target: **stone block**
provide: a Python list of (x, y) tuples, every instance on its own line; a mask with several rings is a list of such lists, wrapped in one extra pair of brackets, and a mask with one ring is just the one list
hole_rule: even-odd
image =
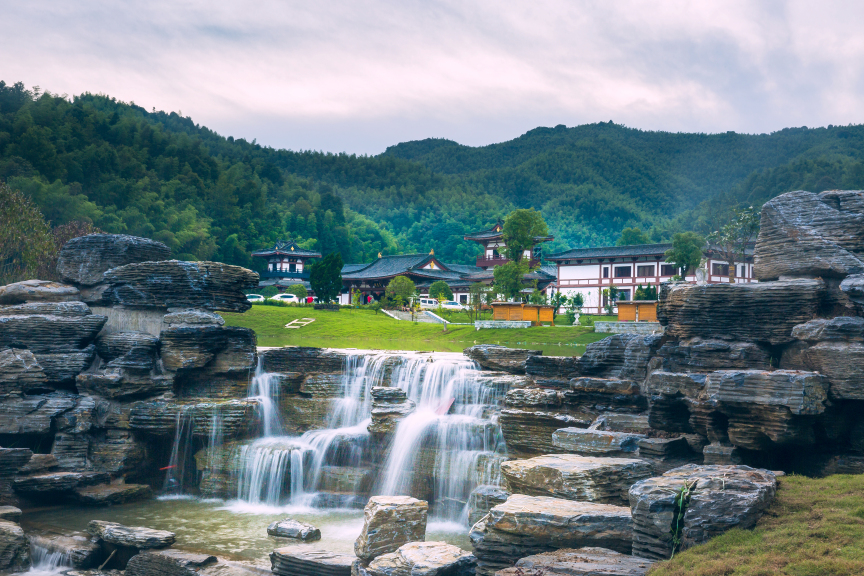
[(750, 342), (731, 342), (714, 338), (704, 338), (696, 337), (683, 340), (673, 340), (666, 343), (658, 350), (657, 355), (662, 358), (664, 371), (675, 373), (706, 372), (724, 369), (754, 369), (771, 370), (771, 354), (769, 348)]
[(110, 479), (109, 474), (98, 472), (80, 472), (62, 471), (17, 477), (13, 482), (13, 487), (16, 492), (34, 497), (45, 495), (67, 494), (79, 487), (108, 483)]
[(482, 367), (489, 370), (503, 371), (513, 374), (526, 374), (526, 362), (529, 356), (542, 356), (542, 350), (513, 349), (496, 345), (481, 344), (466, 348), (463, 353)]
[(104, 272), (116, 267), (132, 263), (166, 260), (170, 259), (170, 249), (163, 243), (143, 238), (125, 235), (107, 234), (92, 234), (87, 236), (70, 239), (62, 248), (58, 257), (57, 272), (65, 281), (85, 285), (93, 285), (102, 282)]
[(0, 395), (21, 394), (44, 388), (48, 379), (39, 363), (30, 350), (22, 349), (2, 348), (0, 352)]
[(262, 351), (261, 356), (262, 369), (268, 372), (277, 372), (284, 373), (288, 372), (308, 374), (315, 373), (342, 373), (346, 360), (346, 354), (328, 351), (324, 349), (311, 347), (285, 347)]
[(468, 502), (468, 520), (469, 526), (472, 526), (486, 515), (495, 506), (499, 504), (503, 504), (512, 494), (503, 487), (495, 485), (480, 485), (471, 491)]
[(127, 576), (199, 576), (208, 573), (208, 569), (217, 566), (218, 559), (214, 556), (170, 549), (171, 550), (144, 551), (132, 557), (127, 564), (125, 574)]
[(16, 523), (5, 520), (0, 520), (0, 570), (11, 572), (25, 572), (30, 566), (30, 544), (21, 527)]
[(76, 287), (45, 280), (26, 280), (0, 287), (0, 305), (12, 305), (30, 302), (57, 302), (80, 301), (80, 292)]
[(144, 527), (130, 527), (118, 523), (95, 520), (91, 520), (88, 525), (88, 532), (95, 537), (110, 544), (133, 547), (141, 550), (165, 548), (172, 545), (176, 538), (173, 532), (152, 529)]
[(310, 524), (288, 518), (283, 520), (274, 522), (269, 525), (267, 529), (268, 535), (276, 537), (289, 538), (307, 542), (320, 540), (321, 536), (320, 530)]
[(555, 576), (645, 576), (653, 565), (653, 561), (597, 547), (586, 547), (577, 549), (565, 549), (528, 556), (517, 561), (514, 567), (498, 571), (495, 576), (525, 576), (532, 575)]
[(294, 546), (275, 549), (270, 556), (272, 573), (278, 576), (350, 576), (352, 564), (357, 560), (354, 556), (322, 550), (311, 549)]
[(591, 412), (605, 412), (609, 411), (638, 413), (644, 411), (647, 407), (647, 400), (641, 393), (640, 387), (636, 381), (611, 378), (580, 377), (570, 380), (569, 390), (564, 393), (564, 401), (569, 406)]
[(413, 542), (402, 545), (396, 552), (382, 555), (376, 558), (367, 565), (357, 561), (357, 576), (474, 576), (474, 570), (475, 558), (471, 553), (460, 549), (456, 546), (442, 542)]
[(585, 353), (579, 358), (579, 372), (581, 376), (588, 376), (641, 381), (647, 376), (647, 367), (650, 360), (656, 353), (660, 346), (663, 337), (656, 335), (646, 336), (633, 334), (617, 334), (587, 345)]
[(403, 544), (415, 541), (423, 541), (425, 537), (428, 512), (428, 504), (424, 501), (405, 496), (373, 496), (364, 509), (364, 524), (360, 535), (354, 545), (355, 554), (362, 560), (368, 562), (380, 555), (394, 552)]
[(72, 498), (81, 504), (95, 506), (103, 506), (119, 504), (147, 499), (151, 499), (153, 495), (151, 488), (147, 485), (135, 484), (104, 484), (100, 485), (81, 487), (74, 489)]
[(593, 416), (585, 414), (578, 414), (574, 415), (557, 412), (547, 412), (513, 409), (506, 409), (501, 411), (499, 418), (499, 424), (510, 454), (517, 456), (530, 456), (541, 454), (553, 453), (557, 451), (552, 438), (554, 432), (559, 429), (569, 427), (577, 427), (586, 428), (593, 422)]
[(583, 455), (602, 456), (633, 456), (638, 454), (639, 446), (638, 441), (646, 437), (644, 435), (624, 432), (612, 432), (593, 429), (563, 428), (553, 433), (553, 444), (561, 451)]

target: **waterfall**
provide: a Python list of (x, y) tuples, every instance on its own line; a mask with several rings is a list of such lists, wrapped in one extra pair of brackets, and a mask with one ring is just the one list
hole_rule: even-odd
[(280, 378), (278, 374), (265, 372), (263, 368), (263, 359), (259, 357), (255, 372), (251, 380), (247, 396), (248, 398), (256, 401), (261, 422), (263, 437), (279, 436), (283, 434), (283, 429), (279, 413), (280, 385)]
[(163, 493), (168, 496), (179, 496), (184, 494), (185, 465), (187, 458), (187, 453), (191, 446), (192, 438), (192, 430), (194, 423), (190, 406), (181, 406), (177, 412), (175, 427), (175, 436), (163, 486)]
[(58, 575), (72, 568), (71, 558), (68, 553), (57, 551), (52, 551), (45, 547), (31, 543), (30, 549), (32, 566), (25, 574), (32, 576), (49, 576)]

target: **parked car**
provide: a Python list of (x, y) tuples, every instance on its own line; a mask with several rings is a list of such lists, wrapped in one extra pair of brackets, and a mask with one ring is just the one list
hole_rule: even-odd
[(421, 309), (437, 309), (439, 305), (438, 300), (433, 298), (420, 298), (419, 300)]
[(281, 293), (283, 294), (278, 294), (270, 298), (270, 300), (278, 301), (288, 303), (300, 303), (299, 299), (295, 294)]
[(441, 303), (442, 309), (449, 310), (464, 310), (468, 307), (455, 301), (445, 301)]
[(247, 299), (249, 302), (256, 303), (260, 303), (265, 301), (265, 299), (263, 295), (257, 294), (247, 294)]

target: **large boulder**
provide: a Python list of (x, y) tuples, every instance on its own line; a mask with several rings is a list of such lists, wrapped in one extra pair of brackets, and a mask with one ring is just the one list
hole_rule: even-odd
[(667, 472), (661, 476), (644, 480), (631, 487), (629, 495), (633, 521), (633, 555), (660, 560), (668, 559), (673, 551), (673, 519), (680, 510), (676, 508), (676, 498), (687, 484), (690, 488), (690, 495), (678, 536), (682, 550), (703, 542), (733, 527), (750, 528), (756, 523), (775, 496), (777, 482), (773, 472), (742, 466), (715, 466), (690, 464)]
[(131, 370), (118, 367), (107, 367), (100, 370), (78, 374), (76, 378), (76, 387), (80, 393), (110, 399), (122, 399), (158, 396), (173, 391), (173, 377), (169, 375), (152, 375), (139, 370)]
[(350, 576), (352, 572), (352, 564), (356, 562), (356, 557), (345, 554), (328, 551), (295, 546), (275, 549), (270, 555), (272, 573), (278, 576)]
[(157, 436), (174, 435), (178, 422), (182, 425), (187, 425), (191, 421), (191, 435), (200, 438), (208, 438), (213, 431), (214, 417), (221, 421), (221, 434), (226, 440), (243, 436), (254, 430), (259, 423), (256, 413), (258, 403), (254, 398), (240, 400), (204, 401), (191, 404), (180, 404), (163, 400), (136, 402), (130, 410), (128, 427), (133, 430)]
[(151, 489), (148, 485), (134, 484), (103, 484), (101, 485), (80, 487), (73, 490), (72, 498), (81, 504), (93, 506), (106, 506), (148, 499), (152, 498), (153, 494)]
[(780, 368), (816, 371), (827, 377), (830, 383), (830, 396), (836, 400), (864, 400), (864, 317), (837, 317), (829, 320), (817, 319), (795, 327), (791, 334), (803, 342), (801, 346), (791, 346), (786, 350), (781, 358)]
[(598, 546), (629, 554), (632, 546), (632, 525), (629, 507), (522, 495), (513, 495), (503, 504), (493, 507), (485, 518), (475, 524), (469, 533), (477, 563), (477, 576), (491, 576), (498, 570), (513, 566), (519, 559), (529, 555), (552, 551), (557, 549), (587, 546)]
[(554, 389), (536, 388), (516, 388), (508, 390), (504, 398), (504, 403), (506, 407), (515, 409), (526, 408), (544, 410), (555, 409), (560, 408), (562, 401), (562, 397), (561, 393)]
[(13, 522), (5, 520), (0, 520), (0, 570), (12, 572), (22, 572), (27, 570), (30, 566), (30, 544), (21, 527), (17, 524)]
[(408, 399), (404, 389), (393, 387), (382, 387), (374, 386), (371, 390), (372, 401), (371, 422), (368, 427), (369, 432), (375, 434), (386, 434), (394, 432), (400, 421), (415, 411), (416, 405), (412, 400)]
[(288, 518), (283, 520), (274, 522), (269, 525), (267, 530), (268, 535), (277, 537), (288, 538), (309, 542), (321, 539), (321, 530), (310, 524)]
[(43, 388), (48, 379), (33, 353), (26, 349), (0, 348), (0, 395), (27, 393)]
[(76, 287), (45, 280), (27, 280), (0, 287), (0, 305), (11, 305), (29, 302), (63, 302), (80, 300), (80, 292)]
[(680, 373), (658, 370), (651, 373), (645, 382), (644, 391), (650, 400), (649, 417), (649, 424), (653, 429), (671, 432), (693, 432), (690, 418), (707, 383), (707, 375), (702, 373)]
[(588, 412), (627, 412), (636, 413), (643, 412), (647, 407), (647, 400), (641, 393), (640, 386), (636, 381), (616, 378), (579, 377), (570, 380), (568, 391), (564, 392), (564, 402), (571, 407)]
[(651, 465), (645, 460), (620, 458), (587, 457), (569, 454), (549, 454), (524, 460), (512, 460), (501, 463), (501, 472), (512, 492), (536, 496), (551, 496), (562, 499), (613, 504), (627, 503), (629, 487), (636, 482), (653, 475)]
[(541, 350), (513, 349), (498, 345), (480, 344), (465, 349), (463, 353), (482, 367), (489, 370), (503, 371), (513, 374), (526, 374), (526, 362), (529, 357), (543, 355)]
[(792, 330), (795, 326), (818, 317), (826, 286), (822, 279), (796, 279), (764, 283), (714, 284), (697, 285), (681, 283), (663, 285), (660, 292), (660, 302), (658, 308), (658, 319), (666, 328), (665, 336), (679, 339), (702, 338), (777, 345), (793, 342)]
[(493, 507), (504, 503), (512, 494), (501, 486), (493, 485), (480, 485), (471, 491), (468, 501), (468, 524), (472, 526), (486, 515)]
[(239, 371), (248, 371), (255, 367), (256, 337), (254, 331), (246, 328), (211, 325), (172, 327), (162, 331), (160, 338), (161, 342), (161, 359), (165, 369), (173, 371), (186, 370), (211, 366), (222, 372)]
[(525, 363), (525, 373), (540, 385), (552, 387), (567, 388), (570, 379), (579, 375), (579, 357), (574, 357), (532, 355), (527, 357)]
[(135, 555), (128, 562), (125, 572), (125, 576), (197, 576), (207, 573), (206, 569), (217, 564), (218, 560), (215, 556), (170, 549), (168, 550), (144, 551)]
[(850, 300), (859, 306), (858, 313), (861, 314), (864, 309), (864, 274), (850, 275), (842, 281), (840, 285), (840, 289), (846, 296)]
[(663, 338), (658, 335), (616, 334), (588, 345), (585, 352), (579, 359), (579, 373), (583, 376), (589, 376), (641, 381), (646, 377), (650, 359), (655, 355), (661, 344)]
[(475, 557), (469, 552), (462, 550), (456, 546), (442, 542), (412, 542), (403, 545), (395, 552), (379, 556), (366, 566), (360, 562), (356, 564), (358, 576), (474, 576)]
[(170, 260), (155, 262), (146, 262), (124, 265), (105, 272), (102, 285), (87, 301), (93, 305), (175, 309), (189, 308), (216, 311), (244, 312), (251, 307), (243, 291), (258, 286), (258, 274), (242, 267), (213, 262), (192, 262)]
[(159, 338), (145, 332), (130, 331), (128, 332), (115, 332), (101, 335), (96, 342), (96, 350), (100, 357), (112, 366), (149, 371), (154, 368), (155, 359), (158, 352)]
[(91, 520), (88, 525), (88, 532), (95, 537), (110, 544), (121, 546), (133, 547), (140, 550), (164, 548), (170, 546), (175, 542), (176, 536), (173, 532), (142, 527), (130, 527), (118, 523), (96, 520)]
[(30, 461), (33, 456), (32, 451), (26, 448), (0, 448), (0, 504), (5, 504), (18, 505), (18, 499), (12, 488), (12, 482), (15, 475)]
[(66, 393), (53, 393), (46, 395), (34, 395), (19, 397), (12, 396), (0, 403), (0, 434), (50, 435), (56, 431), (60, 417), (76, 408), (81, 400), (78, 396)]
[(668, 341), (658, 350), (657, 355), (662, 358), (664, 370), (671, 372), (704, 372), (725, 369), (758, 369), (767, 370), (771, 369), (771, 352), (767, 347), (749, 342), (731, 342), (714, 338), (696, 338)]
[(267, 372), (292, 373), (342, 373), (346, 360), (346, 354), (313, 347), (304, 347), (289, 347), (279, 348), (262, 351), (261, 356), (262, 369)]
[(564, 452), (592, 456), (615, 457), (625, 457), (639, 455), (639, 441), (646, 437), (642, 434), (626, 432), (617, 432), (593, 429), (563, 428), (553, 433), (553, 444)]
[(556, 576), (645, 576), (654, 563), (650, 560), (596, 547), (586, 547), (577, 549), (565, 549), (528, 556), (517, 561), (514, 567), (498, 571), (495, 576), (527, 576), (531, 575)]
[(64, 532), (60, 533), (48, 528), (43, 530), (28, 529), (27, 537), (30, 541), (31, 547), (37, 547), (43, 549), (51, 554), (59, 554), (67, 559), (74, 568), (84, 570), (94, 568), (104, 561), (101, 551), (101, 547), (95, 542), (89, 534), (81, 532)]
[(95, 285), (102, 281), (104, 272), (113, 268), (133, 263), (168, 260), (171, 254), (169, 248), (163, 243), (143, 238), (125, 235), (105, 234), (94, 234), (71, 239), (61, 248), (58, 259), (57, 272), (65, 281), (83, 285)]
[(368, 562), (378, 556), (396, 551), (401, 545), (411, 541), (424, 541), (428, 514), (428, 502), (405, 496), (372, 496), (364, 509), (364, 526), (354, 545), (355, 554), (362, 560)]
[(761, 225), (754, 256), (754, 274), (759, 281), (775, 280), (781, 277), (844, 277), (850, 274), (864, 273), (864, 192), (834, 190), (816, 194), (804, 191), (787, 192), (762, 205)]
[(569, 427), (587, 428), (593, 421), (593, 416), (586, 414), (568, 414), (557, 411), (536, 411), (529, 409), (503, 409), (499, 417), (499, 424), (510, 454), (519, 457), (558, 452), (552, 439), (554, 432), (559, 429)]
[(13, 482), (13, 487), (16, 492), (33, 497), (47, 496), (62, 494), (67, 494), (80, 487), (98, 484), (107, 484), (111, 478), (107, 473), (97, 472), (83, 472), (59, 471), (17, 477)]

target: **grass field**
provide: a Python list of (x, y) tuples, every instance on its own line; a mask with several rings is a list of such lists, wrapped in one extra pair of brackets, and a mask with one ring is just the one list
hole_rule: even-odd
[[(595, 334), (592, 328), (580, 327), (538, 327), (523, 329), (496, 329), (476, 331), (473, 326), (448, 326), (445, 331), (444, 325), (396, 320), (384, 314), (368, 310), (342, 309), (338, 311), (317, 311), (311, 307), (255, 306), (243, 314), (221, 313), (228, 325), (246, 327), (256, 331), (259, 346), (305, 346), (393, 350), (458, 351), (475, 344), (485, 343), (542, 350), (545, 355), (569, 356), (582, 355), (587, 344), (605, 338), (606, 334)], [(304, 317), (316, 319), (310, 324), (298, 329), (283, 328), (290, 321)]]
[(864, 575), (864, 475), (837, 475), (819, 479), (794, 476), (783, 477), (775, 501), (753, 530), (734, 529), (703, 544), (683, 552), (670, 561), (659, 564), (652, 569), (649, 576), (761, 576), (780, 575), (803, 576), (835, 576)]

